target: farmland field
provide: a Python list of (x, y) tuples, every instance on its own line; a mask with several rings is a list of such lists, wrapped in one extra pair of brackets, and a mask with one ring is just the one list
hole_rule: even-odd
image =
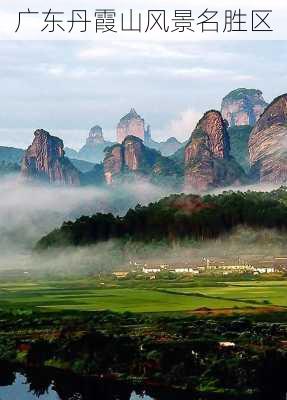
[(242, 282), (230, 282), (219, 285), (215, 283), (209, 286), (199, 284), (195, 287), (188, 282), (179, 284), (169, 281), (160, 285), (154, 282), (146, 282), (140, 285), (135, 282), (135, 287), (131, 288), (133, 282), (100, 282), (92, 278), (77, 280), (65, 280), (57, 282), (49, 281), (14, 283), (0, 283), (0, 301), (1, 307), (10, 308), (23, 308), (53, 311), (72, 310), (90, 311), (109, 310), (117, 312), (177, 312), (192, 311), (205, 308), (212, 309), (240, 309), (253, 307), (276, 306), (287, 307), (287, 281), (264, 281)]

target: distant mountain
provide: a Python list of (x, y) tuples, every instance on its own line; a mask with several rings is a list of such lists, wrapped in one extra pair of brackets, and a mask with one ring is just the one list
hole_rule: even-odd
[(65, 148), (65, 154), (68, 158), (72, 159), (76, 159), (89, 162), (94, 164), (103, 162), (104, 156), (104, 150), (115, 143), (108, 141), (107, 142), (104, 138), (102, 129), (99, 125), (95, 125), (90, 131), (87, 139), (86, 140), (86, 144), (77, 152), (76, 150), (69, 148)]
[(47, 132), (41, 129), (35, 130), (33, 143), (29, 146), (24, 155), (21, 166), (21, 176), (29, 180), (34, 180), (52, 184), (79, 185), (80, 183), (80, 173), (73, 165), (68, 158), (64, 156), (64, 148), (63, 141), (57, 137), (51, 135)]
[(252, 175), (255, 181), (259, 181), (260, 183), (281, 184), (287, 184), (287, 94), (283, 94), (275, 99), (267, 108), (256, 124), (250, 135), (249, 144), (250, 163)]
[(151, 139), (145, 139), (144, 144), (149, 147), (159, 151), (163, 156), (170, 156), (174, 154), (181, 146), (182, 148), (182, 143), (178, 141), (175, 137), (171, 137), (166, 140), (167, 141), (157, 142), (155, 141), (150, 138)]
[(2, 162), (2, 161), (15, 163), (20, 165), (21, 162), (24, 154), (24, 150), (19, 148), (7, 147), (0, 146), (0, 162)]
[(268, 104), (264, 100), (262, 92), (260, 90), (252, 89), (241, 88), (234, 90), (224, 97), (222, 102), (221, 111), (223, 119), (227, 120), (230, 127), (246, 125), (254, 126), (257, 121), (260, 117), (264, 111)]
[(247, 174), (250, 170), (249, 157), (249, 153), (248, 148), (249, 138), (252, 130), (252, 126), (248, 126), (241, 125), (243, 126), (238, 126), (230, 127), (228, 130), (230, 141), (230, 153), (241, 167), (242, 167)]
[(68, 157), (71, 162), (80, 172), (85, 173), (90, 171), (94, 169), (95, 165), (96, 164), (87, 161), (76, 159), (75, 159)]
[(188, 142), (187, 142), (179, 148), (174, 154), (169, 157), (177, 163), (177, 164), (181, 164), (184, 165), (185, 155), (185, 146), (186, 146)]
[(20, 166), (18, 163), (6, 161), (0, 161), (0, 177), (2, 177), (13, 174), (19, 174), (20, 170)]
[(233, 185), (240, 185), (247, 182), (247, 177), (240, 166), (230, 154), (230, 140), (225, 121), (224, 121), (220, 112), (212, 110), (205, 113), (193, 132), (190, 139), (185, 148), (184, 152), (185, 174), (185, 189), (191, 191), (200, 193), (215, 188)]
[(71, 159), (77, 159), (78, 157), (78, 151), (75, 150), (71, 148), (67, 147), (64, 148), (65, 154), (65, 156)]
[(105, 141), (104, 143), (93, 145), (84, 145), (80, 150), (77, 157), (79, 159), (93, 163), (99, 163), (103, 161), (105, 152), (104, 153), (105, 149), (114, 144), (111, 142)]
[(94, 165), (92, 169), (88, 171), (84, 172), (81, 173), (80, 178), (80, 182), (82, 186), (101, 186), (105, 185), (104, 170), (103, 163)]

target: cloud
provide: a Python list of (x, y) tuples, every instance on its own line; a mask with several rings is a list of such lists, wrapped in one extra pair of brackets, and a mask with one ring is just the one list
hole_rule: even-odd
[(171, 68), (169, 71), (170, 74), (180, 78), (189, 79), (203, 79), (212, 78), (245, 82), (246, 81), (254, 80), (256, 79), (253, 75), (249, 74), (240, 74), (238, 71), (234, 70), (221, 69), (200, 67), (193, 67), (191, 68)]
[(234, 81), (241, 81), (243, 82), (256, 80), (256, 77), (255, 76), (246, 74), (247, 75), (241, 74), (243, 75), (239, 74), (235, 75), (237, 74), (235, 74), (231, 79)]
[(189, 78), (204, 78), (218, 76), (218, 74), (222, 75), (224, 72), (223, 70), (219, 70), (208, 68), (198, 67), (194, 67), (192, 68), (178, 68), (172, 69), (170, 70), (171, 74), (172, 74), (178, 77)]
[[(0, 145), (20, 147), (29, 145), (34, 129), (41, 127), (60, 137), (65, 129), (64, 141), (66, 145), (79, 147), (83, 144), (90, 127), (98, 123), (107, 131), (112, 132), (110, 139), (114, 139), (115, 127), (120, 118), (134, 105), (140, 114), (151, 124), (153, 131), (159, 140), (166, 138), (168, 122), (183, 110), (190, 108), (203, 112), (208, 109), (220, 107), (221, 100), (229, 91), (238, 87), (253, 86), (262, 90), (266, 99), (270, 100), (282, 92), (283, 67), (285, 62), (286, 42), (273, 42), (272, 46), (267, 43), (249, 42), (247, 47), (245, 42), (202, 42), (198, 43), (121, 41), (117, 43), (106, 41), (99, 42), (51, 42), (30, 41), (17, 42), (7, 41), (0, 42), (0, 72), (1, 94), (4, 101), (0, 111)], [(270, 82), (270, 74), (272, 74), (272, 86)], [(256, 70), (256, 79), (253, 75)]]
[(84, 49), (79, 51), (78, 55), (77, 55), (79, 59), (86, 60), (95, 60), (99, 58), (111, 57), (115, 56), (119, 53), (118, 49), (114, 46), (109, 45), (111, 46), (107, 47), (99, 47), (99, 46), (91, 48)]
[(191, 109), (188, 109), (182, 112), (181, 111), (179, 118), (172, 120), (169, 124), (170, 132), (172, 136), (183, 138), (189, 137), (197, 124), (202, 115), (202, 114), (198, 112)]
[[(154, 59), (177, 59), (179, 60), (184, 59), (195, 60), (200, 59), (202, 55), (199, 50), (198, 44), (191, 43), (185, 44), (178, 42), (175, 43), (163, 42), (133, 41), (123, 41), (114, 42), (112, 41), (101, 43), (96, 43), (88, 48), (80, 49), (76, 56), (81, 60), (86, 61), (91, 61), (106, 58), (116, 57), (120, 58), (124, 57), (125, 58), (134, 57)], [(186, 50), (188, 46), (188, 52)]]
[(171, 120), (162, 131), (155, 132), (155, 137), (159, 140), (163, 139), (164, 136), (166, 140), (168, 137), (173, 136), (182, 141), (186, 140), (190, 137), (192, 132), (197, 124), (202, 115), (203, 114), (199, 112), (190, 108), (179, 113), (179, 114), (176, 118)]
[(56, 66), (49, 66), (47, 69), (47, 73), (51, 75), (52, 76), (59, 77), (63, 76), (63, 75), (65, 71), (65, 67), (63, 65), (60, 65)]

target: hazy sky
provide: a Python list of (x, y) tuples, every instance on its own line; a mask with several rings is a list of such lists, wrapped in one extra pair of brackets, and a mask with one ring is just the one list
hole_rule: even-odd
[(64, 41), (66, 42), (0, 41), (0, 74), (1, 86), (0, 129), (0, 145), (26, 147), (33, 140), (33, 131), (37, 128), (43, 128), (64, 139), (65, 145), (78, 148), (82, 145), (91, 126), (98, 124), (102, 126), (107, 139), (115, 139), (115, 129), (119, 119), (133, 107), (152, 127), (153, 136), (157, 139), (164, 139), (172, 135), (184, 140), (189, 136), (194, 125), (203, 112), (211, 108), (219, 109), (222, 97), (237, 87), (257, 88), (262, 90), (267, 101), (271, 101), (274, 97), (287, 91), (287, 74), (286, 70), (287, 48), (285, 41), (237, 42), (228, 41), (208, 42), (134, 42), (128, 41), (80, 42)]

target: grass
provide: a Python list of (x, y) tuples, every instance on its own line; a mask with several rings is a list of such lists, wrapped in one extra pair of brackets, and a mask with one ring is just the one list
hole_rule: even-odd
[[(226, 287), (210, 287), (198, 288), (197, 292), (206, 296), (221, 298), (228, 300), (230, 299), (237, 300), (244, 302), (254, 302), (263, 304), (267, 302), (272, 305), (287, 307), (287, 282), (283, 281), (258, 281), (256, 282), (229, 282)], [(188, 294), (194, 292), (194, 288), (174, 288), (176, 292)]]
[(179, 285), (170, 281), (158, 285), (154, 282), (143, 282), (140, 288), (137, 282), (136, 288), (131, 288), (131, 282), (107, 282), (103, 288), (99, 281), (92, 278), (87, 278), (79, 280), (64, 280), (59, 282), (47, 281), (40, 282), (6, 283), (0, 284), (0, 304), (6, 308), (24, 308), (53, 311), (71, 310), (90, 311), (111, 310), (117, 312), (172, 312), (193, 311), (201, 308), (218, 309), (227, 309), (255, 307), (261, 307), (265, 305), (287, 307), (287, 281), (228, 282), (225, 287), (216, 286), (210, 287), (197, 285), (192, 287), (191, 282)]

